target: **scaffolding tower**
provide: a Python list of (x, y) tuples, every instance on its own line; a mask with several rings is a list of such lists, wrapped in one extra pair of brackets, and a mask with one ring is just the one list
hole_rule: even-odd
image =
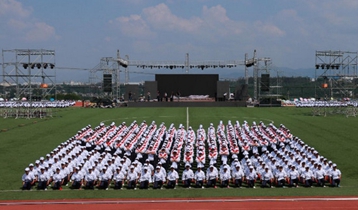
[(47, 96), (51, 93), (56, 95), (56, 80), (55, 57), (55, 50), (37, 49), (15, 49), (11, 50), (2, 50), (2, 81), (1, 85), (3, 90), (2, 93), (5, 98), (8, 98), (9, 92), (15, 86), (15, 97), (19, 99), (26, 97), (28, 101), (39, 100)]
[(358, 61), (358, 52), (340, 51), (336, 51), (328, 50), (326, 51), (316, 51), (315, 56), (315, 79), (316, 83), (315, 88), (315, 97), (317, 98), (318, 91), (323, 91), (326, 99), (343, 98), (350, 98), (355, 97), (355, 91), (357, 87), (355, 80), (357, 79), (358, 73), (357, 67)]

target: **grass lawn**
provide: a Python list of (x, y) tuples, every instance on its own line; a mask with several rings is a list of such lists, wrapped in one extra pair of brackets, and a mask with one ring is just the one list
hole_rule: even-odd
[(187, 120), (187, 108), (133, 108), (99, 109), (67, 108), (65, 109), (57, 109), (53, 118), (45, 119), (0, 119), (0, 175), (2, 182), (0, 182), (0, 199), (58, 199), (81, 198), (146, 198), (165, 197), (169, 198), (180, 197), (192, 198), (196, 197), (247, 196), (319, 196), (358, 195), (358, 168), (355, 164), (357, 159), (358, 144), (357, 140), (358, 134), (358, 118), (353, 117), (347, 118), (342, 115), (312, 117), (310, 109), (286, 108), (189, 108), (189, 124), (196, 130), (201, 123), (206, 129), (212, 121), (216, 126), (221, 119), (226, 124), (228, 120), (241, 122), (245, 120), (251, 125), (253, 121), (262, 121), (266, 124), (273, 122), (277, 126), (282, 123), (295, 135), (317, 150), (324, 156), (337, 164), (342, 173), (342, 179), (341, 188), (330, 188), (266, 189), (183, 189), (179, 187), (175, 190), (160, 190), (136, 191), (124, 190), (116, 191), (112, 190), (106, 191), (95, 190), (91, 191), (74, 191), (66, 188), (62, 191), (54, 191), (50, 190), (43, 192), (35, 191), (21, 192), (21, 177), (26, 166), (40, 157), (44, 156), (52, 150), (59, 144), (72, 136), (80, 129), (89, 124), (96, 126), (102, 121), (107, 125), (113, 122), (120, 123), (124, 121), (130, 124), (133, 120), (150, 122), (154, 120), (159, 124), (164, 121), (168, 127), (172, 122), (177, 126), (181, 123), (186, 126)]

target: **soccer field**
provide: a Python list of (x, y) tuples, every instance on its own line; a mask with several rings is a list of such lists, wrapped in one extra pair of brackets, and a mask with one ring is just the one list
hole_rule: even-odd
[[(257, 196), (317, 196), (358, 195), (358, 169), (356, 165), (358, 145), (357, 139), (358, 133), (358, 118), (353, 117), (347, 118), (342, 115), (312, 117), (310, 109), (286, 108), (243, 108), (129, 108), (107, 109), (91, 109), (75, 108), (57, 109), (52, 118), (44, 119), (6, 119), (0, 118), (0, 169), (1, 180), (0, 185), (0, 199), (54, 199), (77, 198), (168, 198), (185, 197), (189, 198), (200, 197)], [(175, 190), (139, 190), (135, 191), (127, 190), (113, 191), (115, 190), (103, 191), (98, 190), (90, 191), (86, 190), (80, 191), (66, 188), (62, 191), (39, 191), (35, 190), (28, 192), (21, 192), (21, 177), (25, 168), (30, 163), (45, 155), (72, 136), (79, 130), (89, 124), (96, 126), (103, 121), (107, 126), (114, 121), (117, 125), (124, 121), (128, 123), (134, 122), (133, 120), (150, 122), (154, 120), (159, 124), (164, 121), (168, 127), (173, 122), (177, 127), (180, 123), (185, 126), (190, 125), (196, 130), (201, 123), (206, 129), (211, 122), (216, 126), (221, 119), (226, 125), (228, 120), (242, 122), (246, 120), (251, 125), (253, 121), (262, 121), (266, 124), (273, 122), (277, 126), (283, 124), (290, 129), (292, 134), (299, 137), (307, 144), (315, 148), (320, 154), (336, 163), (342, 174), (341, 188), (324, 188), (246, 189), (187, 189), (179, 188)]]

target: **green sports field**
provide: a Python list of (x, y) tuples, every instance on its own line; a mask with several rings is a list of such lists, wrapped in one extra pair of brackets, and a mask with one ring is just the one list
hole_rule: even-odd
[[(311, 109), (285, 108), (188, 108), (189, 119), (187, 119), (187, 108), (133, 108), (99, 109), (67, 108), (65, 109), (56, 109), (53, 118), (43, 119), (6, 119), (0, 118), (0, 199), (6, 200), (13, 199), (29, 200), (36, 199), (100, 198), (172, 198), (185, 197), (189, 198), (200, 197), (265, 196), (341, 196), (358, 195), (358, 169), (357, 165), (358, 159), (357, 153), (358, 149), (358, 118), (354, 117), (347, 118), (343, 115), (311, 116)], [(212, 121), (216, 126), (221, 119), (225, 124), (229, 120), (234, 121), (238, 120), (241, 122), (245, 120), (251, 125), (253, 121), (262, 121), (266, 124), (273, 122), (277, 126), (282, 123), (296, 136), (300, 138), (310, 146), (314, 147), (322, 155), (336, 163), (342, 174), (341, 188), (318, 188), (252, 189), (183, 189), (179, 187), (175, 190), (148, 190), (140, 191), (122, 190), (116, 191), (112, 190), (104, 191), (97, 190), (91, 191), (84, 190), (76, 191), (66, 188), (62, 191), (41, 191), (34, 190), (25, 192), (21, 191), (21, 177), (26, 166), (48, 153), (61, 143), (65, 141), (76, 133), (80, 129), (89, 124), (96, 127), (101, 121), (107, 125), (114, 121), (117, 125), (123, 121), (131, 123), (133, 120), (150, 122), (154, 120), (158, 123), (164, 122), (168, 125), (173, 122), (177, 127), (181, 122), (185, 126), (188, 120), (190, 125), (196, 130), (201, 123), (206, 129)]]

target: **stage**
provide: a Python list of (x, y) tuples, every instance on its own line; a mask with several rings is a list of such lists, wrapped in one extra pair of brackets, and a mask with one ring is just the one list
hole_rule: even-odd
[(168, 102), (164, 101), (158, 102), (156, 101), (152, 101), (154, 102), (127, 102), (127, 107), (246, 107), (246, 101), (178, 101)]

